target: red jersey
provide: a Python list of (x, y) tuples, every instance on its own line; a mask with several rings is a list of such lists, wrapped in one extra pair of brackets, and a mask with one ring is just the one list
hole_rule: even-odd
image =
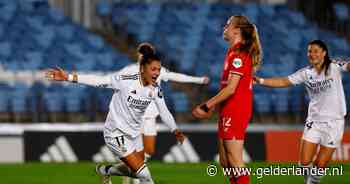
[(240, 117), (240, 119), (248, 122), (251, 117), (252, 111), (252, 105), (253, 95), (252, 86), (253, 82), (252, 77), (253, 66), (251, 57), (248, 53), (235, 51), (241, 44), (236, 44), (235, 46), (229, 49), (226, 56), (220, 84), (220, 90), (227, 86), (229, 77), (230, 75), (235, 74), (240, 75), (241, 77), (237, 86), (234, 93), (227, 99), (223, 102), (220, 108), (220, 116), (223, 117), (223, 116)]

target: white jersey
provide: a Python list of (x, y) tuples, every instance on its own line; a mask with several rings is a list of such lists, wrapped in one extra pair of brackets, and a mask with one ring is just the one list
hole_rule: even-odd
[[(172, 72), (167, 69), (168, 68), (162, 67), (161, 68), (160, 74), (157, 80), (157, 84), (160, 86), (161, 85), (161, 81), (166, 81), (170, 80), (173, 81), (187, 83), (194, 83), (203, 84), (204, 82), (204, 77), (194, 77), (183, 74)], [(145, 113), (144, 118), (156, 118), (159, 114), (159, 112), (156, 106), (152, 101)], [(132, 64), (125, 67), (117, 72), (120, 76), (121, 75), (128, 73), (132, 73), (136, 71), (139, 71), (140, 66), (137, 62), (136, 64)]]
[(311, 66), (306, 67), (299, 70), (293, 74), (287, 77), (291, 83), (295, 85), (300, 84), (304, 84), (307, 90), (310, 100), (308, 110), (308, 114), (307, 121), (313, 121), (320, 122), (334, 120), (339, 119), (343, 119), (347, 112), (346, 107), (344, 91), (342, 81), (342, 71), (347, 71), (346, 64), (337, 62), (333, 62), (329, 65), (328, 74), (326, 77), (325, 72), (321, 72), (319, 75), (316, 70)]
[(98, 87), (112, 88), (114, 91), (109, 107), (109, 112), (106, 120), (105, 127), (110, 133), (119, 130), (133, 137), (136, 137), (141, 134), (141, 123), (143, 123), (143, 117), (148, 106), (153, 102), (158, 110), (161, 112), (161, 118), (169, 127), (173, 132), (177, 127), (173, 117), (168, 110), (164, 100), (161, 88), (157, 85), (153, 86), (151, 85), (147, 86), (143, 86), (140, 78), (140, 74), (138, 72), (130, 73), (127, 75), (123, 75), (115, 74), (106, 76), (86, 75), (78, 75), (78, 82), (81, 83)]

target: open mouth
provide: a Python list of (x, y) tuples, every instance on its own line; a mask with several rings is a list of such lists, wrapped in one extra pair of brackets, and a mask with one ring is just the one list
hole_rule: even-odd
[(157, 79), (157, 77), (155, 75), (153, 78), (152, 76), (152, 80), (154, 83)]

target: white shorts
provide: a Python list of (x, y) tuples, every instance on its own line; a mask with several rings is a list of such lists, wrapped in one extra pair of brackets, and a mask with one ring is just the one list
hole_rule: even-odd
[(302, 139), (312, 143), (319, 144), (323, 146), (332, 148), (336, 148), (340, 146), (344, 131), (344, 119), (340, 120), (335, 120), (324, 122), (306, 122)]
[(143, 118), (143, 121), (141, 129), (141, 133), (145, 135), (146, 136), (156, 136), (157, 134), (156, 118)]
[(132, 137), (126, 134), (119, 130), (114, 130), (113, 132), (113, 136), (109, 136), (112, 134), (106, 130), (104, 132), (104, 139), (107, 146), (111, 152), (119, 158), (119, 159), (127, 156), (135, 151), (138, 152), (142, 151), (144, 149), (143, 144), (142, 136), (140, 134), (136, 137)]

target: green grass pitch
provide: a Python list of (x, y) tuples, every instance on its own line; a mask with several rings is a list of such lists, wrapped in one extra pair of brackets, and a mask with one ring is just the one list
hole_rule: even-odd
[[(28, 163), (26, 164), (0, 164), (0, 183), (3, 184), (99, 184), (100, 182), (99, 177), (95, 174), (94, 169), (95, 164), (91, 163), (56, 164), (52, 163), (47, 164), (41, 163)], [(211, 163), (185, 164), (167, 164), (159, 162), (149, 162), (149, 166), (156, 184), (213, 184), (228, 183), (223, 176), (222, 170), (218, 168), (219, 173), (215, 176), (208, 176), (206, 170), (207, 166)], [(264, 176), (258, 180), (256, 176), (252, 176), (251, 183), (265, 183), (269, 184), (292, 183), (303, 183), (303, 178), (300, 176)], [(336, 184), (350, 184), (350, 164), (343, 164), (343, 175), (339, 176), (325, 176), (322, 180), (321, 184), (325, 184), (329, 183)], [(269, 167), (269, 164), (260, 162), (248, 164), (253, 170), (259, 167)], [(113, 184), (117, 184), (121, 183), (121, 179), (117, 176), (113, 178)], [(288, 164), (282, 164), (281, 166), (287, 167), (291, 165)]]

